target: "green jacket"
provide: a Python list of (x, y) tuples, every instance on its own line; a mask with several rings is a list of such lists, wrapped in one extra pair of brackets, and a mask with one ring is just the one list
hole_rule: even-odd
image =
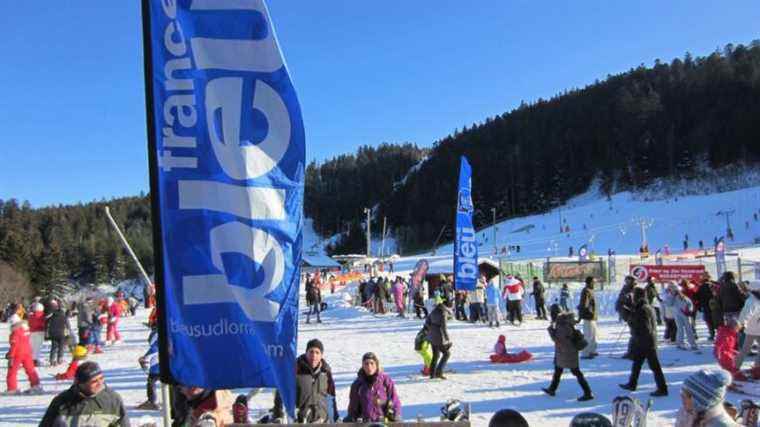
[(52, 401), (39, 425), (41, 427), (51, 427), (58, 421), (63, 421), (68, 425), (80, 425), (104, 427), (129, 427), (130, 423), (121, 398), (117, 393), (106, 386), (101, 392), (91, 397), (85, 396), (79, 392), (77, 384), (56, 396)]

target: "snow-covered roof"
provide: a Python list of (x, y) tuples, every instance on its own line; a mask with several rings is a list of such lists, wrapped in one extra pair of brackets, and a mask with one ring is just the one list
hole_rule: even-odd
[(322, 268), (340, 268), (340, 264), (332, 259), (326, 255), (319, 253), (310, 253), (304, 252), (302, 256), (302, 265), (307, 267)]

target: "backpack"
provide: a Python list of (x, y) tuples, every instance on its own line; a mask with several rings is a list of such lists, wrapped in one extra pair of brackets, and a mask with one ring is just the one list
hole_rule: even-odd
[(588, 346), (588, 342), (582, 332), (574, 328), (570, 338), (572, 343), (576, 350), (580, 351)]

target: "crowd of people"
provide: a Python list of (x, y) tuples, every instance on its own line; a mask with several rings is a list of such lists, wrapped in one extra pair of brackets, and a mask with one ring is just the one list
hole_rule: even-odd
[[(749, 372), (740, 368), (760, 336), (760, 281), (737, 283), (732, 272), (727, 272), (716, 282), (706, 275), (697, 283), (639, 283), (627, 276), (614, 305), (621, 319), (627, 323), (630, 335), (625, 356), (632, 361), (630, 376), (620, 387), (628, 391), (637, 390), (641, 368), (646, 360), (657, 385), (652, 397), (668, 396), (669, 390), (658, 356), (658, 325), (665, 325), (662, 339), (685, 351), (700, 351), (696, 343), (697, 313), (702, 312), (710, 340), (714, 340), (714, 354), (721, 369), (697, 372), (686, 380), (681, 388), (681, 403), (676, 426), (735, 425), (724, 403), (725, 391), (733, 382), (760, 377), (760, 355)], [(35, 367), (41, 365), (40, 346), (50, 340), (49, 365), (61, 365), (65, 348), (73, 355), (67, 369), (55, 378), (74, 382), (71, 387), (53, 399), (40, 425), (129, 425), (128, 415), (119, 394), (106, 386), (103, 374), (96, 362), (87, 360), (87, 355), (120, 342), (119, 319), (129, 308), (122, 293), (100, 299), (89, 297), (70, 305), (53, 298), (36, 298), (28, 306), (18, 305), (6, 310), (11, 328), (7, 394), (18, 394), (17, 371), (25, 370), (30, 384), (29, 393), (42, 392)], [(382, 315), (390, 298), (399, 316), (405, 316), (410, 302), (423, 322), (413, 345), (423, 362), (421, 373), (432, 380), (446, 380), (446, 366), (453, 348), (447, 325), (453, 319), (499, 327), (502, 320), (518, 326), (522, 323), (522, 299), (527, 292), (523, 279), (509, 276), (502, 285), (482, 274), (474, 291), (464, 292), (455, 290), (450, 278), (443, 275), (432, 291), (425, 280), (414, 286), (399, 275), (395, 279), (375, 278), (359, 284), (360, 304)], [(349, 392), (349, 401), (341, 418), (331, 369), (325, 357), (325, 347), (319, 339), (311, 339), (295, 365), (297, 396), (295, 421), (304, 423), (347, 422), (390, 422), (403, 419), (402, 404), (393, 380), (383, 369), (377, 354), (365, 353)], [(596, 341), (598, 311), (594, 277), (587, 277), (575, 310), (569, 309), (570, 293), (566, 285), (547, 311), (544, 285), (535, 277), (528, 295), (534, 299), (535, 319), (548, 321), (548, 338), (554, 343), (554, 368), (549, 385), (541, 389), (549, 396), (555, 396), (565, 370), (569, 370), (581, 388), (580, 402), (596, 399), (581, 369), (581, 360), (598, 357)], [(218, 425), (249, 421), (246, 395), (235, 399), (229, 391), (178, 385), (172, 387), (171, 409), (174, 425)], [(138, 360), (146, 375), (146, 401), (136, 408), (143, 410), (159, 410), (155, 389), (159, 374), (155, 306), (149, 319), (148, 351)], [(324, 307), (318, 277), (306, 278), (307, 323), (313, 314), (321, 322), (320, 314)], [(518, 411), (496, 413), (491, 425), (523, 425)], [(284, 417), (281, 398), (276, 392), (273, 407), (266, 421), (276, 422)], [(492, 362), (505, 355), (510, 361), (503, 334), (495, 344)], [(532, 356), (525, 351), (516, 361), (528, 361)], [(513, 424), (498, 424), (498, 420), (509, 418)], [(500, 313), (501, 302), (507, 305), (507, 314)]]

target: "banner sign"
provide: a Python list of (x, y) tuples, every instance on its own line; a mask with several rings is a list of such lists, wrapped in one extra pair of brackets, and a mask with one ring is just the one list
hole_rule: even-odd
[(477, 263), (478, 253), (475, 232), (472, 221), (473, 206), (471, 194), (471, 168), (466, 158), (461, 156), (456, 217), (456, 231), (454, 259), (455, 288), (461, 290), (475, 290), (478, 274), (478, 267)]
[(584, 282), (586, 278), (590, 276), (601, 282), (605, 282), (606, 278), (602, 261), (568, 262), (553, 262), (549, 261), (544, 264), (544, 279), (548, 282), (560, 282), (564, 281), (571, 282)]
[(720, 278), (726, 270), (725, 246), (725, 242), (722, 236), (717, 242), (715, 246), (715, 251), (716, 267), (718, 278)]
[(697, 283), (701, 280), (706, 270), (704, 265), (630, 265), (630, 275), (640, 282), (645, 282), (648, 278), (652, 278), (655, 282), (674, 281), (679, 281), (683, 279)]
[(158, 230), (157, 277), (161, 278), (159, 301), (162, 380), (206, 388), (277, 387), (292, 417), (295, 398), (295, 370), (299, 279), (302, 245), (305, 138), (299, 105), (264, 0), (211, 0), (177, 1), (143, 0), (143, 22), (153, 218)]
[(411, 281), (412, 287), (416, 289), (421, 285), (422, 281), (427, 273), (429, 267), (429, 263), (425, 259), (421, 259), (416, 263), (412, 274)]

